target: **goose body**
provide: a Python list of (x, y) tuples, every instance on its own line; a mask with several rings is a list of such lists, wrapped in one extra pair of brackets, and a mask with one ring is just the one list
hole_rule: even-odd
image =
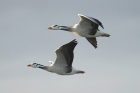
[(71, 32), (76, 35), (83, 37), (85, 37), (96, 49), (97, 47), (97, 42), (96, 37), (101, 37), (99, 36), (104, 37), (109, 37), (110, 35), (99, 30), (98, 27), (101, 26), (104, 30), (104, 28), (101, 22), (98, 20), (94, 18), (90, 17), (80, 14), (77, 15), (80, 17), (80, 21), (77, 25), (76, 23), (74, 26), (67, 27), (69, 26), (63, 26), (53, 25), (49, 27), (48, 28), (48, 29), (53, 30), (63, 30)]
[(48, 66), (46, 66), (36, 63), (32, 63), (27, 65), (27, 66), (35, 68), (40, 68), (47, 71), (61, 75), (71, 75), (75, 74), (84, 73), (84, 71), (78, 70), (72, 67), (73, 58), (74, 56), (73, 52), (76, 45), (77, 45), (77, 41), (75, 39), (70, 42), (64, 45), (63, 45), (55, 51), (55, 52), (57, 56), (55, 62), (50, 61), (48, 61), (52, 63)]

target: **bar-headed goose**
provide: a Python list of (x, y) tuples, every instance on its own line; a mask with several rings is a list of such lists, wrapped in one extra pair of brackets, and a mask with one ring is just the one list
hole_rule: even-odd
[(101, 37), (99, 36), (104, 37), (109, 37), (110, 35), (106, 33), (100, 31), (98, 28), (100, 25), (104, 30), (104, 28), (101, 22), (98, 20), (94, 18), (90, 17), (80, 14), (77, 15), (80, 17), (80, 21), (79, 23), (74, 25), (75, 26), (68, 27), (70, 26), (63, 26), (53, 25), (49, 27), (48, 28), (48, 29), (55, 30), (63, 30), (71, 32), (79, 36), (85, 37), (95, 48), (97, 48), (97, 44), (96, 37)]
[(63, 45), (55, 51), (55, 52), (57, 56), (56, 60), (54, 61), (56, 62), (52, 62), (51, 60), (51, 64), (49, 66), (45, 66), (37, 63), (32, 63), (27, 65), (27, 66), (35, 68), (40, 68), (47, 71), (61, 75), (66, 75), (81, 74), (79, 73), (83, 74), (84, 72), (85, 71), (78, 70), (72, 67), (72, 64), (74, 56), (73, 52), (76, 45), (77, 45), (77, 41), (75, 39), (70, 42), (64, 45)]

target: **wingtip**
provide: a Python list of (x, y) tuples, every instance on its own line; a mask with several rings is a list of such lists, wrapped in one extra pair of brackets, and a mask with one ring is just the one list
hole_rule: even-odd
[(76, 41), (76, 39), (72, 40), (75, 41)]
[(78, 43), (76, 39), (72, 40), (72, 42), (77, 43)]
[(104, 27), (101, 23), (101, 26), (104, 30)]

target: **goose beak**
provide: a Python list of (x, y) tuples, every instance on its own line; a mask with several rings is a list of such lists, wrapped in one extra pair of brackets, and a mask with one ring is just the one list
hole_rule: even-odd
[(48, 29), (52, 29), (51, 25), (49, 28), (48, 26)]
[(26, 65), (29, 66), (31, 66), (31, 64)]

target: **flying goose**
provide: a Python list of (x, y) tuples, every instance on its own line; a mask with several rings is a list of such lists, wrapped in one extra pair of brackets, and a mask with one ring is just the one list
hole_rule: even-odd
[(46, 66), (36, 63), (32, 63), (27, 65), (27, 66), (35, 68), (39, 68), (47, 71), (61, 75), (69, 75), (78, 74), (82, 73), (81, 74), (85, 73), (84, 71), (78, 70), (72, 67), (72, 64), (74, 56), (73, 52), (75, 47), (77, 44), (77, 42), (76, 39), (73, 40), (70, 42), (64, 45), (63, 45), (55, 51), (55, 52), (57, 56), (56, 60), (54, 61), (56, 62), (48, 61), (52, 63), (48, 66)]
[(74, 25), (75, 26), (63, 26), (53, 25), (49, 27), (48, 28), (48, 29), (53, 30), (63, 30), (71, 32), (76, 35), (84, 37), (96, 48), (97, 48), (97, 44), (96, 37), (102, 36), (103, 37), (109, 37), (110, 35), (106, 33), (100, 31), (98, 28), (100, 25), (104, 30), (104, 28), (101, 22), (98, 20), (94, 18), (90, 17), (80, 14), (77, 15), (80, 17), (80, 21), (79, 23)]

